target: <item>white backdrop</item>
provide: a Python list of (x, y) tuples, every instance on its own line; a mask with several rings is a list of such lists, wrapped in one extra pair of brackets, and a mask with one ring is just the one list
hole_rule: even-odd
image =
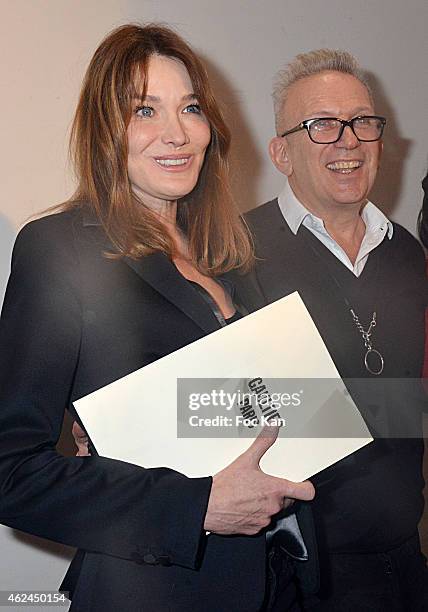
[[(234, 144), (233, 182), (242, 209), (247, 209), (276, 195), (282, 186), (282, 178), (269, 162), (266, 145), (273, 132), (270, 92), (273, 73), (297, 53), (324, 46), (349, 49), (371, 71), (379, 112), (388, 117), (383, 165), (372, 199), (413, 233), (422, 196), (420, 183), (428, 165), (428, 92), (426, 63), (428, 55), (428, 4), (425, 0), (332, 0), (215, 0), (180, 0), (0, 0), (0, 56), (2, 60), (0, 132), (2, 136), (0, 160), (2, 190), (0, 200), (0, 302), (8, 274), (10, 251), (17, 229), (30, 215), (64, 199), (72, 193), (73, 181), (67, 163), (67, 135), (83, 72), (91, 55), (102, 36), (115, 26), (130, 21), (161, 21), (171, 24), (192, 43), (204, 58), (233, 130)], [(71, 550), (0, 527), (0, 589), (55, 589), (64, 573)]]

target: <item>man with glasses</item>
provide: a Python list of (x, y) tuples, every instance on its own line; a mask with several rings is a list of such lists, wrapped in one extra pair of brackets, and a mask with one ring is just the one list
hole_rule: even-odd
[[(349, 53), (325, 49), (299, 55), (278, 76), (273, 94), (277, 135), (270, 143), (270, 154), (275, 167), (288, 178), (280, 197), (248, 213), (247, 220), (254, 233), (258, 259), (254, 279), (262, 295), (261, 305), (298, 290), (311, 314), (343, 379), (359, 379), (351, 393), (371, 426), (380, 415), (394, 415), (399, 400), (390, 393), (380, 406), (378, 397), (370, 397), (370, 385), (374, 380), (419, 378), (422, 370), (426, 292), (423, 252), (415, 239), (402, 227), (388, 220), (381, 210), (368, 200), (379, 166), (382, 149), (381, 137), (387, 120), (377, 115), (365, 74)], [(422, 440), (412, 437), (401, 439), (382, 437), (334, 466), (322, 475), (312, 507), (318, 536), (322, 587), (318, 598), (305, 602), (305, 609), (350, 612), (383, 612), (428, 610), (428, 581), (425, 560), (420, 551), (417, 528), (423, 509)], [(422, 399), (407, 400), (405, 410), (419, 412)]]

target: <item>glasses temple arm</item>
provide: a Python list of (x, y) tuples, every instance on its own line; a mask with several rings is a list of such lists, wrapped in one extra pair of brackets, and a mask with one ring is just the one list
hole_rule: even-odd
[(289, 130), (288, 130), (278, 136), (281, 138), (293, 133), (294, 133), (303, 129), (306, 127), (306, 124), (303, 122), (297, 126)]

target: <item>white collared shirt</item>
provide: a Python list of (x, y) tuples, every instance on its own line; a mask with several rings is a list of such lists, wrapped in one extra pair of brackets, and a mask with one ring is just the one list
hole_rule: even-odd
[(302, 224), (321, 242), (350, 270), (358, 277), (362, 272), (367, 261), (369, 253), (377, 247), (386, 236), (391, 239), (393, 232), (393, 225), (381, 211), (372, 203), (368, 201), (362, 210), (361, 217), (365, 224), (366, 230), (354, 265), (345, 252), (329, 234), (325, 228), (323, 220), (316, 216), (305, 208), (296, 197), (287, 180), (283, 190), (278, 197), (278, 201), (281, 212), (291, 231), (296, 234)]

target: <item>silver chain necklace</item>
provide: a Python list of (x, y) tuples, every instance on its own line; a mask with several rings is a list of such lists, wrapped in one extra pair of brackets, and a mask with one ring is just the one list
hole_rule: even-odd
[[(365, 354), (364, 361), (365, 366), (368, 372), (374, 375), (379, 375), (383, 372), (384, 366), (384, 360), (382, 354), (377, 349), (373, 348), (371, 337), (372, 332), (377, 323), (376, 318), (376, 311), (373, 312), (372, 319), (366, 331), (364, 329), (358, 317), (352, 308), (349, 309), (354, 322), (364, 341), (364, 345), (367, 350)], [(370, 366), (369, 359), (373, 362), (374, 361), (373, 367)]]
[[(366, 350), (364, 358), (364, 364), (367, 371), (371, 374), (376, 376), (382, 374), (384, 367), (384, 359), (382, 355), (377, 349), (373, 348), (371, 337), (373, 330), (377, 324), (377, 318), (376, 311), (373, 312), (371, 321), (366, 331), (364, 329), (359, 319), (348, 300), (339, 281), (329, 268), (327, 265), (327, 272), (337, 286), (357, 328), (363, 339)], [(322, 258), (320, 254), (313, 244), (310, 243), (309, 246), (316, 256), (321, 260)], [(375, 362), (370, 365), (370, 361)]]

